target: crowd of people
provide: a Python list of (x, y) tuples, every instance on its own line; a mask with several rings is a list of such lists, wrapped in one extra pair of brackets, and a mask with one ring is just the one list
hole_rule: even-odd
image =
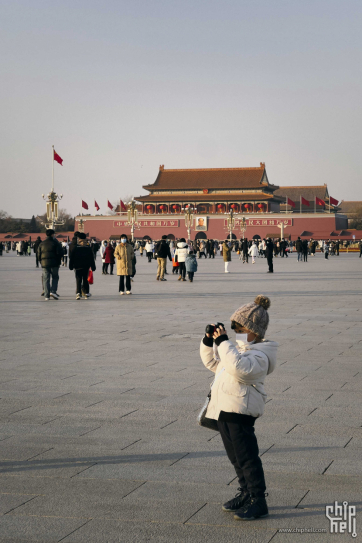
[[(103, 275), (114, 275), (114, 268), (119, 279), (119, 295), (132, 294), (132, 283), (136, 274), (136, 252), (139, 251), (139, 257), (145, 255), (149, 263), (157, 260), (156, 281), (166, 282), (167, 262), (172, 263), (172, 275), (178, 275), (178, 281), (186, 281), (186, 275), (191, 284), (198, 269), (198, 259), (214, 259), (219, 252), (224, 262), (224, 272), (229, 273), (233, 252), (244, 264), (255, 263), (257, 258), (266, 258), (268, 267), (267, 273), (274, 273), (273, 258), (286, 258), (295, 251), (299, 262), (307, 262), (310, 254), (313, 258), (318, 250), (324, 253), (326, 259), (331, 255), (339, 256), (340, 241), (323, 241), (309, 240), (298, 238), (295, 242), (283, 238), (275, 239), (248, 239), (232, 240), (226, 239), (222, 241), (212, 239), (187, 241), (183, 238), (177, 240), (170, 240), (164, 235), (161, 240), (153, 241), (149, 238), (135, 241), (130, 240), (126, 234), (122, 234), (118, 240), (104, 240), (99, 243), (94, 239), (87, 239), (84, 233), (76, 232), (70, 243), (64, 240), (60, 242), (56, 239), (54, 230), (49, 229), (46, 233), (46, 238), (43, 242), (39, 235), (35, 241), (0, 242), (0, 256), (4, 252), (16, 251), (18, 256), (35, 254), (37, 267), (41, 266), (43, 270), (42, 276), (43, 296), (46, 301), (60, 298), (57, 292), (60, 265), (75, 271), (76, 293), (76, 300), (90, 298), (89, 286), (93, 278), (92, 272), (96, 270), (96, 258), (99, 251), (102, 262), (101, 270)], [(359, 256), (362, 257), (362, 238), (359, 243)]]

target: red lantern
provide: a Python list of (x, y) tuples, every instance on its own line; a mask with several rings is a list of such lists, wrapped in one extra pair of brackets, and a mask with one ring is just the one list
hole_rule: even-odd
[(160, 208), (162, 210), (166, 209), (166, 206), (165, 205), (161, 205)]
[(231, 207), (233, 209), (234, 209), (238, 206), (235, 204), (231, 204), (230, 208)]
[(260, 203), (259, 205), (258, 203), (258, 208), (261, 209), (264, 207), (264, 204)]
[(153, 206), (151, 205), (147, 205), (146, 208), (150, 210), (151, 210)]
[(172, 207), (175, 211), (178, 207), (178, 205), (173, 205)]
[(218, 204), (217, 208), (218, 206), (218, 209), (222, 209), (223, 208), (223, 204)]
[(245, 208), (248, 209), (252, 206), (249, 204), (245, 204)]

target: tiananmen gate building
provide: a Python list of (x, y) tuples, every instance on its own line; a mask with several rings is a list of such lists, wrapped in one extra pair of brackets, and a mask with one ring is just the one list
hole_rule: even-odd
[[(148, 194), (135, 197), (138, 211), (138, 227), (135, 231), (135, 238), (141, 239), (147, 237), (158, 239), (165, 235), (172, 239), (187, 238), (187, 230), (185, 224), (185, 209), (189, 208), (193, 209), (193, 222), (190, 239), (224, 239), (228, 236), (227, 219), (231, 209), (235, 214), (235, 228), (233, 233), (236, 238), (242, 237), (240, 227), (242, 216), (246, 219), (246, 237), (280, 237), (280, 223), (284, 223), (284, 236), (294, 240), (299, 236), (306, 238), (323, 239), (352, 239), (352, 232), (347, 230), (348, 224), (347, 217), (338, 212), (338, 207), (331, 205), (327, 185), (290, 187), (280, 187), (269, 182), (264, 162), (257, 167), (243, 168), (180, 169), (166, 169), (161, 165), (155, 183), (143, 186)], [(116, 215), (81, 215), (76, 217), (75, 229), (81, 229), (91, 237), (99, 239), (118, 238), (121, 233), (131, 234), (131, 229), (127, 221), (127, 213), (121, 211), (119, 206), (116, 210)]]

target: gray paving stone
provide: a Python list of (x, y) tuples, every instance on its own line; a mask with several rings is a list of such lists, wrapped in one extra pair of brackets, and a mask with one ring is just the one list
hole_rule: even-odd
[[(2, 279), (0, 286), (0, 460), (0, 541), (83, 541), (99, 543), (117, 541), (214, 542), (227, 541), (295, 541), (295, 534), (278, 534), (278, 528), (326, 527), (325, 504), (347, 499), (359, 505), (362, 479), (360, 455), (362, 436), (359, 408), (362, 390), (360, 355), (362, 324), (360, 281), (360, 260), (353, 255), (342, 255), (326, 263), (320, 254), (303, 268), (299, 267), (293, 254), (288, 260), (275, 259), (275, 276), (267, 276), (265, 260), (259, 258), (251, 270), (233, 258), (232, 273), (225, 278), (221, 259), (202, 261), (194, 283), (181, 285), (171, 275), (165, 284), (156, 283), (154, 265), (139, 259), (132, 297), (120, 298), (117, 293), (117, 278), (103, 277), (97, 269), (92, 300), (76, 302), (74, 298), (74, 273), (60, 269), (60, 300), (45, 303), (40, 296), (40, 270), (34, 269), (34, 260), (4, 255), (0, 260)], [(264, 415), (255, 425), (266, 476), (270, 517), (257, 523), (238, 523), (221, 511), (221, 504), (236, 493), (238, 484), (232, 466), (228, 463), (219, 434), (198, 427), (195, 419), (207, 393), (212, 377), (199, 360), (199, 343), (205, 324), (216, 319), (228, 323), (232, 310), (263, 292), (272, 298), (268, 336), (280, 343), (278, 369), (266, 379), (268, 399)], [(304, 534), (303, 540), (328, 541), (329, 534)], [(22, 342), (13, 330), (21, 330)]]

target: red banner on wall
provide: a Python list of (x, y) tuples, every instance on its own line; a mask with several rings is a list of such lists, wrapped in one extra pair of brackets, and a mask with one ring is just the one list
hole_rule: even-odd
[[(139, 223), (138, 224), (141, 228), (148, 227), (166, 227), (170, 228), (175, 227), (179, 227), (180, 220), (141, 220), (137, 222)], [(125, 227), (130, 226), (126, 220), (122, 221), (114, 221), (112, 226), (116, 228), (121, 227)]]
[[(264, 227), (277, 226), (282, 223), (286, 226), (292, 226), (293, 224), (293, 219), (263, 219), (253, 218), (249, 218), (247, 219), (246, 220), (246, 226), (257, 226)], [(235, 219), (235, 226), (240, 226), (242, 222), (241, 220), (237, 219)], [(227, 226), (227, 220), (225, 220), (223, 225)]]

